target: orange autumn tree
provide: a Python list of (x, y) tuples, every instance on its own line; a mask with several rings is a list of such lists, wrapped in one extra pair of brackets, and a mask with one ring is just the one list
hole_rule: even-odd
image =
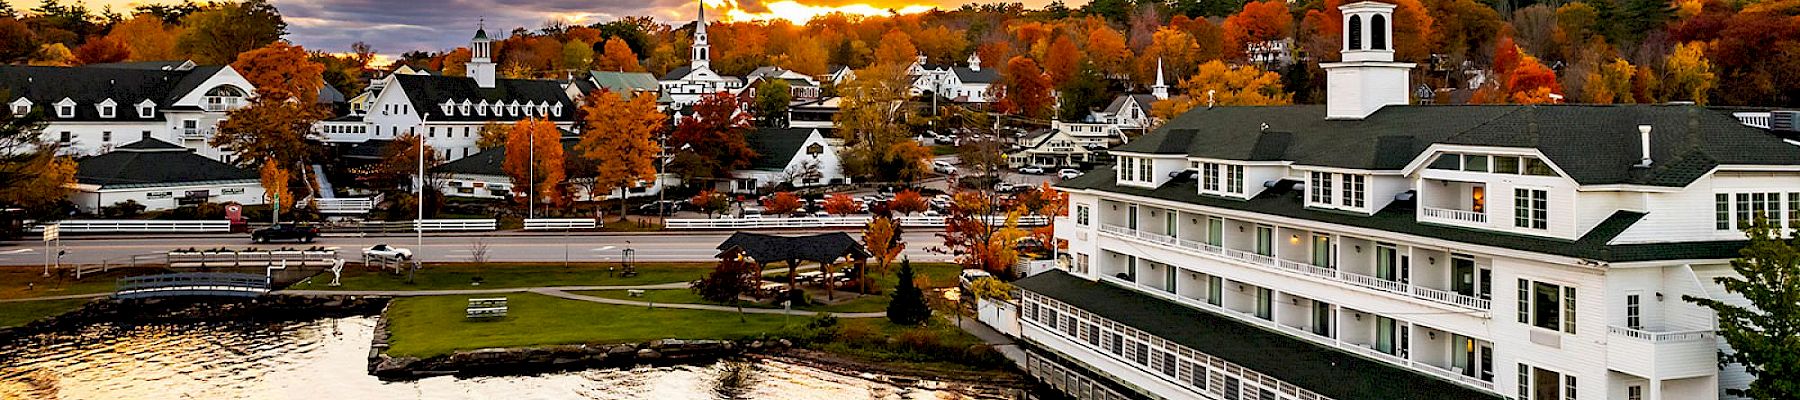
[(183, 30), (180, 26), (168, 24), (158, 16), (146, 13), (141, 13), (115, 25), (107, 36), (123, 43), (129, 49), (130, 61), (154, 61), (180, 59), (181, 55), (176, 48), (176, 43)]
[(765, 215), (784, 217), (789, 215), (801, 209), (802, 202), (798, 195), (792, 192), (783, 191), (775, 193), (762, 201), (762, 205), (764, 208)]
[[(582, 108), (585, 126), (580, 142), (576, 146), (576, 151), (596, 166), (593, 188), (617, 189), (619, 193), (620, 219), (624, 218), (627, 212), (624, 194), (627, 188), (639, 186), (640, 182), (656, 180), (655, 160), (661, 150), (656, 138), (666, 124), (668, 117), (658, 110), (655, 96), (641, 92), (628, 101), (609, 90), (600, 90), (588, 95)], [(599, 198), (594, 189), (588, 194), (594, 198)]]
[(321, 76), (325, 69), (323, 64), (311, 61), (305, 49), (282, 41), (276, 41), (264, 47), (241, 54), (231, 66), (256, 88), (258, 97), (267, 100), (295, 100), (304, 104), (313, 104), (324, 82)]
[(889, 201), (887, 205), (889, 210), (893, 212), (898, 212), (907, 215), (916, 212), (922, 212), (927, 210), (928, 206), (921, 193), (915, 190), (908, 189), (897, 193), (894, 198)]
[(1048, 48), (1046, 57), (1043, 61), (1044, 73), (1048, 75), (1048, 81), (1051, 86), (1058, 86), (1072, 78), (1078, 71), (1084, 61), (1082, 52), (1068, 35), (1059, 35)]
[(854, 199), (847, 194), (841, 193), (837, 193), (826, 197), (823, 207), (825, 211), (835, 216), (843, 216), (856, 213), (860, 210)]
[(866, 294), (871, 291), (873, 284), (868, 275), (870, 269), (878, 275), (885, 275), (890, 269), (894, 261), (905, 248), (905, 243), (901, 238), (902, 229), (898, 223), (889, 216), (878, 216), (866, 226), (863, 237), (864, 246), (869, 252), (873, 259), (873, 263), (862, 269), (860, 292)]
[(1041, 69), (1036, 61), (1024, 56), (1016, 56), (1007, 62), (1007, 67), (1002, 73), (1003, 89), (999, 100), (994, 107), (1002, 113), (1014, 114), (1029, 118), (1045, 118), (1050, 114), (1054, 100), (1051, 93), (1053, 89), (1048, 75)]
[(1194, 76), (1181, 80), (1179, 86), (1183, 95), (1152, 103), (1152, 115), (1165, 120), (1170, 120), (1196, 107), (1204, 107), (1210, 104), (1218, 106), (1251, 106), (1284, 105), (1292, 103), (1292, 94), (1285, 91), (1279, 74), (1249, 66), (1227, 66), (1218, 59), (1201, 65)]
[(893, 29), (883, 34), (875, 51), (874, 57), (877, 64), (896, 65), (909, 65), (917, 60), (918, 51), (912, 43), (910, 36), (898, 29)]
[(1127, 46), (1125, 37), (1121, 33), (1107, 25), (1104, 20), (1100, 20), (1091, 16), (1089, 20), (1098, 20), (1098, 23), (1089, 23), (1087, 43), (1086, 48), (1089, 59), (1093, 66), (1107, 76), (1123, 76), (1129, 74), (1133, 55), (1131, 48)]
[(614, 37), (605, 41), (602, 54), (595, 61), (595, 69), (602, 71), (637, 72), (643, 72), (644, 68), (639, 64), (638, 57), (624, 40), (618, 37)]
[(517, 121), (508, 132), (503, 169), (511, 179), (514, 195), (521, 199), (530, 198), (530, 193), (534, 193), (538, 203), (562, 204), (566, 200), (562, 186), (565, 177), (563, 148), (559, 140), (560, 132), (554, 123), (546, 120), (525, 119)]
[(292, 204), (295, 200), (288, 190), (289, 172), (275, 163), (264, 163), (259, 169), (260, 183), (265, 190), (264, 201), (270, 204), (277, 204), (276, 210), (287, 209), (286, 204)]
[(1497, 84), (1485, 85), (1471, 96), (1470, 103), (1477, 104), (1512, 103), (1523, 104), (1540, 104), (1557, 102), (1562, 95), (1562, 89), (1554, 72), (1535, 57), (1525, 53), (1510, 37), (1504, 37), (1497, 41), (1493, 64)]
[(1227, 17), (1222, 27), (1225, 34), (1225, 56), (1232, 59), (1244, 58), (1247, 44), (1281, 39), (1289, 36), (1292, 30), (1293, 16), (1289, 11), (1286, 2), (1282, 0), (1269, 0), (1260, 2), (1247, 2), (1239, 13)]

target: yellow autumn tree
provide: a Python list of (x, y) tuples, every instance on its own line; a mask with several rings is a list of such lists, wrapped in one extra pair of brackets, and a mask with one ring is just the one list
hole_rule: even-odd
[(1598, 104), (1629, 103), (1633, 102), (1632, 89), (1632, 79), (1636, 68), (1624, 59), (1615, 59), (1610, 62), (1602, 64), (1594, 70), (1587, 73), (1583, 88), (1589, 102)]
[(176, 43), (183, 30), (179, 26), (167, 24), (160, 18), (152, 14), (142, 13), (114, 26), (107, 36), (122, 42), (130, 49), (130, 61), (156, 61), (181, 59), (180, 54), (177, 50)]
[(277, 209), (286, 209), (288, 204), (292, 204), (294, 200), (288, 189), (289, 179), (289, 172), (275, 163), (263, 163), (260, 169), (260, 180), (265, 192), (264, 199), (265, 203), (280, 205)]
[(546, 120), (527, 119), (517, 121), (508, 131), (503, 169), (509, 175), (516, 197), (529, 198), (531, 193), (535, 193), (536, 202), (543, 203), (562, 204), (565, 200), (562, 182), (565, 177), (563, 148), (559, 139), (560, 131), (554, 123)]
[(1717, 85), (1717, 78), (1711, 63), (1705, 56), (1705, 42), (1688, 42), (1679, 44), (1665, 62), (1664, 77), (1661, 83), (1665, 99), (1673, 101), (1690, 101), (1703, 105), (1707, 103), (1708, 92)]
[(78, 61), (71, 50), (61, 42), (41, 45), (31, 58), (28, 65), (37, 66), (70, 66), (75, 65)]
[(1153, 103), (1152, 115), (1165, 120), (1171, 119), (1193, 108), (1207, 105), (1224, 106), (1251, 106), (1284, 105), (1292, 103), (1292, 94), (1285, 91), (1279, 74), (1247, 66), (1228, 66), (1217, 60), (1200, 65), (1194, 76), (1181, 81), (1180, 86), (1183, 95)]
[[(656, 180), (655, 163), (660, 147), (656, 140), (657, 134), (667, 125), (668, 117), (657, 109), (656, 96), (641, 92), (628, 101), (609, 90), (600, 90), (589, 95), (583, 107), (586, 128), (576, 149), (585, 158), (591, 161), (596, 169), (594, 188), (616, 189), (623, 194), (626, 188), (640, 186), (642, 182)], [(619, 199), (620, 219), (626, 215), (626, 202), (622, 195)]]
[(264, 47), (240, 54), (231, 66), (256, 88), (258, 97), (276, 101), (295, 100), (304, 104), (313, 104), (324, 82), (321, 76), (325, 68), (323, 64), (312, 61), (303, 47), (292, 45), (284, 41), (275, 41)]
[(909, 35), (897, 29), (892, 29), (883, 35), (875, 52), (875, 60), (876, 64), (893, 65), (908, 65), (914, 62), (919, 52), (913, 44)]

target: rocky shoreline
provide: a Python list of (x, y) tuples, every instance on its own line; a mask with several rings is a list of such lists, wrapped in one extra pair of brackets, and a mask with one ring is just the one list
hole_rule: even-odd
[[(568, 345), (478, 349), (425, 358), (390, 356), (377, 349), (385, 348), (385, 343), (373, 343), (368, 365), (369, 373), (385, 380), (401, 380), (444, 375), (468, 376), (501, 375), (595, 368), (613, 368), (647, 364), (652, 365), (669, 365), (704, 363), (735, 356), (790, 347), (788, 340), (750, 341), (659, 339), (646, 342), (603, 345)], [(385, 335), (377, 334), (378, 339)]]
[(28, 324), (11, 328), (0, 328), (0, 340), (94, 323), (98, 321), (133, 324), (230, 320), (235, 321), (275, 321), (373, 315), (383, 310), (390, 298), (366, 296), (266, 296), (252, 299), (236, 299), (182, 298), (119, 300), (102, 298), (93, 300), (74, 310), (34, 321)]

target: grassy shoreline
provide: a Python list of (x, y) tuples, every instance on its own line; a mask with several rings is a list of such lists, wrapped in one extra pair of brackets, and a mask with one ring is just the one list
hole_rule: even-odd
[(63, 300), (51, 300), (16, 302), (5, 303), (0, 306), (0, 329), (23, 326), (35, 321), (67, 313), (80, 308), (92, 299), (65, 299)]

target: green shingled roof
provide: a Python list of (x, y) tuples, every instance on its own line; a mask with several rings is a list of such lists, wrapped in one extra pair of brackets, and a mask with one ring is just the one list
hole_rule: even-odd
[(1060, 270), (1052, 270), (1015, 281), (1015, 287), (1055, 299), (1094, 314), (1230, 362), (1333, 399), (1435, 400), (1448, 399), (1499, 399), (1499, 396), (1318, 345), (1271, 331), (1111, 285), (1078, 278)]

